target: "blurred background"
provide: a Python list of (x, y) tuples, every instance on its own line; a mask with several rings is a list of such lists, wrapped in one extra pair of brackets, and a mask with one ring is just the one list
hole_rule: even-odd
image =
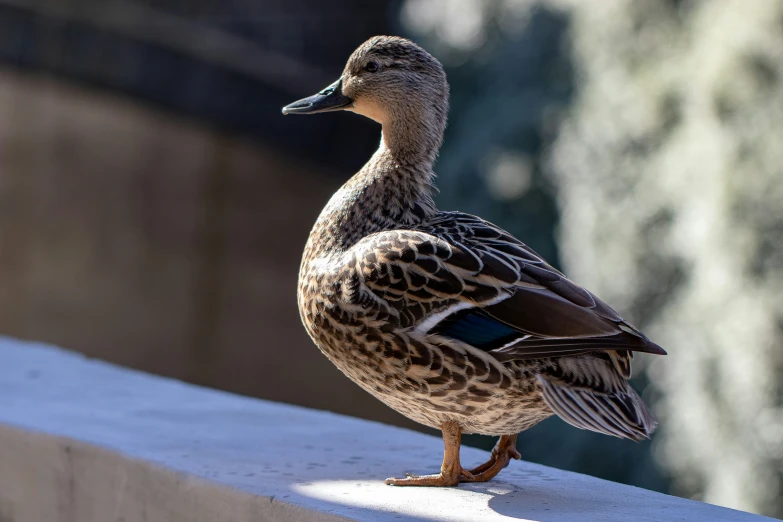
[[(350, 113), (303, 118), (282, 117), (279, 108), (336, 80), (350, 51), (373, 34), (396, 34), (413, 38), (445, 63), (453, 91), (450, 125), (439, 163), (439, 207), (479, 214), (505, 227), (614, 307), (669, 351), (668, 357), (637, 356), (635, 384), (662, 422), (652, 442), (638, 444), (578, 430), (552, 418), (520, 436), (522, 458), (634, 485), (782, 518), (783, 512), (783, 1), (578, 0), (331, 0), (0, 0), (0, 333), (48, 341), (123, 365), (240, 393), (421, 429), (351, 384), (318, 352), (301, 327), (294, 299), (300, 253), (312, 223), (332, 192), (363, 164), (378, 144), (379, 127)], [(473, 436), (467, 443), (489, 449), (495, 441)]]

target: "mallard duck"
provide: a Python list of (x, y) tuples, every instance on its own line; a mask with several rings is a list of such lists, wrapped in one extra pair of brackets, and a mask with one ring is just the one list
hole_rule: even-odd
[[(657, 422), (630, 384), (632, 352), (667, 353), (596, 296), (567, 278), (529, 247), (499, 227), (483, 219), (460, 212), (438, 210), (433, 199), (433, 166), (446, 128), (449, 89), (442, 64), (415, 43), (399, 37), (376, 36), (353, 51), (339, 80), (320, 92), (284, 107), (283, 114), (312, 114), (343, 109), (369, 117), (382, 125), (380, 146), (364, 167), (335, 193), (317, 219), (305, 247), (298, 281), (298, 307), (306, 330), (320, 350), (351, 380), (392, 408), (422, 425), (442, 430), (445, 449), (440, 474), (387, 479), (386, 484), (400, 486), (447, 486), (490, 480), (519, 455), (516, 449), (516, 435), (554, 414), (576, 427), (638, 441), (649, 437)], [(460, 442), (463, 432), (500, 436), (487, 462), (469, 471), (460, 465)]]

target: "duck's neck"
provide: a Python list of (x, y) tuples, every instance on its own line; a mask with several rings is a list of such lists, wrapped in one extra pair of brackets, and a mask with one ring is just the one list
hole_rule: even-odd
[(403, 163), (383, 144), (364, 167), (335, 193), (320, 215), (311, 233), (308, 249), (313, 257), (340, 255), (363, 238), (375, 232), (414, 226), (436, 213), (433, 197), (433, 178), (432, 163)]
[(392, 157), (399, 163), (405, 165), (416, 165), (422, 170), (432, 171), (432, 167), (441, 146), (446, 124), (446, 108), (439, 103), (424, 107), (418, 107), (411, 105), (399, 108), (387, 117), (387, 121), (383, 122), (381, 149), (385, 148)]
[(381, 144), (379, 148), (364, 167), (336, 192), (320, 215), (311, 234), (305, 258), (339, 255), (368, 235), (385, 230), (413, 227), (427, 219), (437, 212), (433, 198), (434, 163), (442, 141), (446, 118), (445, 109), (428, 108), (407, 114), (398, 113), (396, 118), (383, 124)]

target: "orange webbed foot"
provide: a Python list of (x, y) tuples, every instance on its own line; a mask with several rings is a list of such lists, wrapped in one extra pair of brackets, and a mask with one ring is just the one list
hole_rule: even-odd
[(490, 480), (509, 464), (511, 459), (520, 460), (522, 455), (516, 450), (516, 441), (517, 435), (505, 435), (500, 437), (497, 444), (493, 449), (489, 460), (473, 469), (467, 472), (473, 478), (469, 480), (463, 480), (463, 482), (485, 482)]

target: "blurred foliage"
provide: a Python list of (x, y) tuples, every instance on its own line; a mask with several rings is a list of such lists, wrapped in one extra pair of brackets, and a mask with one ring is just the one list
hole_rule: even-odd
[(670, 351), (670, 356), (653, 361), (650, 374), (661, 395), (656, 408), (662, 422), (659, 458), (672, 471), (676, 493), (745, 510), (783, 517), (783, 350), (783, 146), (783, 2), (614, 2), (589, 10), (575, 4), (573, 12), (576, 59), (583, 77), (580, 99), (553, 152), (552, 167), (559, 184), (564, 213), (561, 242), (565, 263), (575, 276), (624, 309)]

